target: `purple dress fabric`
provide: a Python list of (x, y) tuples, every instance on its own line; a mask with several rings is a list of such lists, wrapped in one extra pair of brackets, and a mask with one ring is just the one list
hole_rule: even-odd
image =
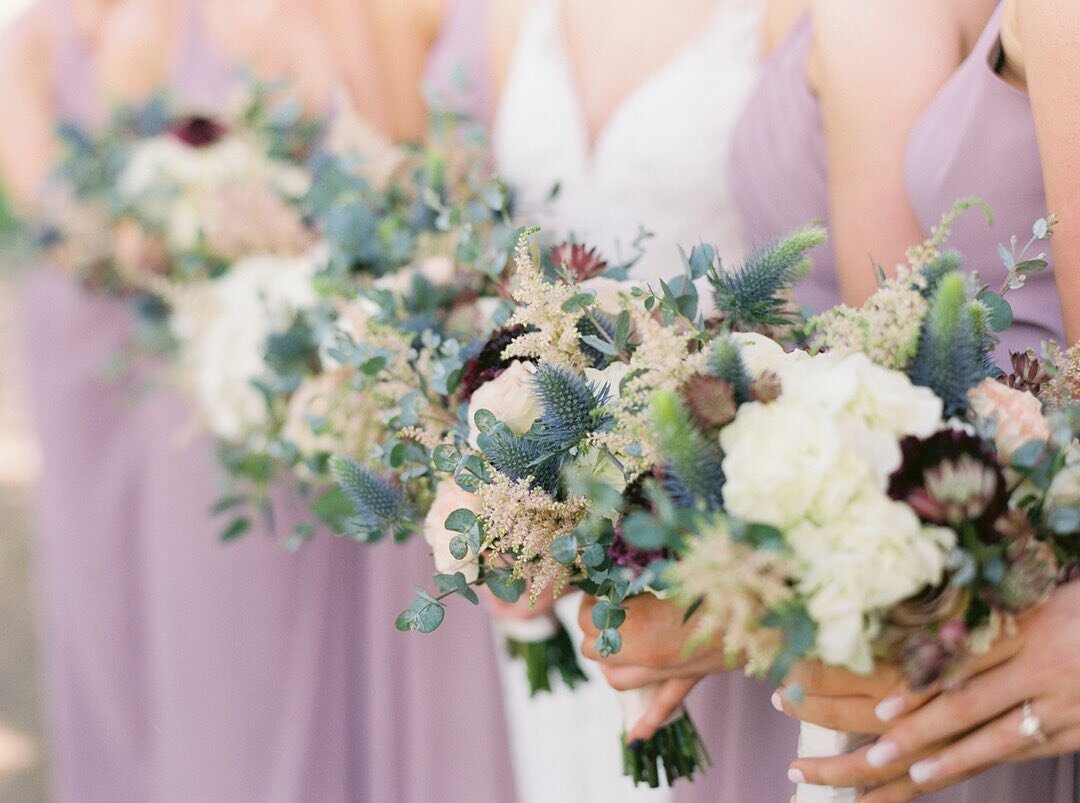
[[(489, 639), (483, 617), (457, 616), (432, 638), (403, 636), (394, 629), (395, 615), (409, 602), (411, 586), (429, 581), (432, 568), (422, 542), (368, 548), (322, 534), (293, 555), (273, 536), (305, 518), (300, 500), (288, 487), (276, 490), (275, 529), (258, 524), (240, 541), (224, 546), (217, 539), (223, 522), (209, 513), (220, 491), (213, 445), (208, 438), (179, 443), (193, 413), (178, 395), (162, 391), (136, 399), (131, 385), (104, 378), (104, 365), (127, 345), (132, 327), (129, 302), (95, 296), (54, 271), (42, 270), (27, 282), (23, 311), (30, 398), (45, 463), (40, 485), (37, 548), (45, 677), (54, 800), (123, 803), (190, 801), (442, 801), (509, 800), (512, 796), (495, 668), (488, 652), (473, 648)], [(199, 29), (199, 2), (187, 6), (173, 64), (171, 92), (183, 105), (213, 112), (240, 75), (237, 66), (211, 46)], [(91, 49), (74, 32), (67, 4), (57, 3), (57, 94), (61, 117), (83, 126), (102, 120)]]
[[(986, 68), (986, 74), (972, 79), (973, 65), (985, 66), (989, 43), (997, 39), (994, 27), (927, 112), (913, 134), (908, 174), (910, 193), (928, 228), (955, 199), (976, 193), (1001, 204), (1003, 231), (1025, 231), (1042, 213), (1040, 171), (1034, 137), (1019, 140), (1020, 132), (1030, 130), (1030, 111), (998, 100), (979, 82), (1001, 81)], [(818, 106), (807, 86), (804, 67), (812, 35), (811, 19), (806, 16), (770, 58), (755, 97), (748, 106), (733, 143), (732, 168), (734, 188), (747, 231), (762, 239), (773, 238), (814, 218), (825, 219), (827, 209), (825, 149)], [(920, 799), (936, 803), (974, 803), (1022, 800), (1073, 803), (1073, 763), (1071, 757), (996, 768), (956, 787)], [(820, 252), (810, 276), (805, 303), (817, 311), (840, 302), (833, 263), (827, 252)], [(965, 226), (952, 241), (982, 271), (989, 256), (997, 263), (995, 232)], [(1017, 306), (1017, 319), (1048, 332), (1060, 329), (1057, 298), (1049, 287), (1041, 293), (1041, 306)], [(1013, 89), (1003, 86), (996, 89), (1007, 98)], [(1007, 151), (1009, 171), (1000, 169)], [(783, 752), (782, 741), (770, 749)], [(953, 163), (962, 153), (964, 166)], [(995, 137), (985, 137), (986, 130), (995, 130)], [(956, 144), (961, 138), (969, 147)]]
[[(973, 196), (989, 203), (995, 220), (989, 228), (980, 212), (968, 212), (956, 222), (949, 242), (994, 290), (1001, 287), (1007, 273), (998, 254), (998, 243), (1008, 244), (1014, 234), (1022, 245), (1029, 239), (1033, 222), (1048, 213), (1034, 121), (1027, 93), (1003, 80), (997, 73), (1003, 5), (999, 7), (970, 55), (946, 84), (916, 124), (907, 148), (907, 176), (910, 199), (924, 227), (929, 229), (957, 199)], [(1038, 349), (1044, 339), (1064, 340), (1061, 311), (1053, 274), (1053, 260), (1047, 243), (1036, 243), (1048, 253), (1051, 268), (1029, 277), (1024, 287), (1007, 294), (1014, 311), (1015, 326), (1004, 335), (997, 355), (1000, 366), (1008, 366), (1008, 350)]]

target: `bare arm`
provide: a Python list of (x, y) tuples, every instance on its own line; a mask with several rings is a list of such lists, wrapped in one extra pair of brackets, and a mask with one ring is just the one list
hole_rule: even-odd
[(5, 121), (0, 130), (0, 175), (4, 186), (19, 213), (29, 213), (56, 158), (57, 142), (54, 129), (56, 117), (52, 94), (51, 51), (44, 9), (39, 4), (19, 18), (0, 36), (0, 108), (5, 109)]
[(1080, 341), (1080, 154), (1077, 149), (1080, 138), (1080, 97), (1076, 94), (1080, 81), (1080, 8), (1074, 0), (1022, 0), (1018, 5), (1019, 38), (1024, 47), (1023, 72), (1026, 76), (1036, 124), (1049, 210), (1057, 214), (1061, 222), (1057, 228), (1052, 242), (1057, 283), (1062, 304), (1066, 337), (1069, 343)]
[(905, 150), (912, 126), (964, 57), (964, 37), (958, 20), (979, 4), (986, 6), (983, 23), (992, 11), (993, 3), (932, 0), (814, 0), (815, 51), (811, 67), (821, 101), (829, 167), (830, 215), (841, 293), (847, 303), (860, 303), (876, 289), (871, 261), (890, 269), (903, 260), (906, 249), (924, 238), (923, 230), (909, 202), (905, 176)]

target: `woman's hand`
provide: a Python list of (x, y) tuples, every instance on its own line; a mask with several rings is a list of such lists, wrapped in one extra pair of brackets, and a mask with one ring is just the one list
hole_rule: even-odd
[(932, 696), (898, 689), (877, 706), (879, 718), (890, 723), (886, 733), (873, 745), (846, 756), (826, 759), (807, 759), (794, 762), (791, 769), (808, 783), (847, 787), (877, 787), (860, 798), (866, 803), (891, 803), (908, 800), (951, 785), (997, 765), (1071, 753), (1080, 749), (1080, 581), (1059, 588), (1047, 603), (1020, 621), (1017, 633), (1000, 640), (989, 654), (980, 658), (974, 675), (959, 689)]
[(685, 609), (651, 594), (644, 594), (625, 601), (626, 619), (619, 629), (622, 641), (620, 652), (603, 659), (596, 650), (595, 643), (600, 630), (592, 620), (592, 610), (598, 600), (586, 594), (579, 610), (579, 623), (585, 635), (581, 650), (585, 657), (598, 662), (605, 677), (611, 686), (617, 690), (640, 688), (652, 684), (661, 684), (647, 712), (627, 733), (627, 741), (650, 738), (682, 703), (693, 688), (704, 676), (733, 668), (726, 656), (719, 638), (689, 652), (686, 644), (693, 632), (694, 617), (684, 623)]

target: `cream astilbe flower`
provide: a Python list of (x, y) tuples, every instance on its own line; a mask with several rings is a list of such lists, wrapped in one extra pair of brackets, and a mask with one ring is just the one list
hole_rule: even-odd
[(1043, 387), (1041, 395), (1051, 407), (1061, 409), (1073, 402), (1080, 402), (1080, 341), (1066, 350), (1056, 343), (1050, 343), (1048, 349), (1049, 360), (1055, 368), (1055, 376)]
[(929, 308), (928, 302), (912, 284), (909, 274), (903, 273), (900, 278), (887, 281), (862, 307), (857, 309), (844, 305), (839, 306), (814, 319), (813, 326), (818, 335), (819, 344), (830, 351), (842, 355), (857, 352), (863, 352), (874, 362), (885, 367), (901, 370), (907, 367), (917, 352), (922, 323)]
[(781, 633), (776, 629), (761, 627), (760, 622), (767, 613), (791, 600), (794, 594), (790, 581), (795, 571), (795, 564), (781, 552), (755, 548), (732, 539), (727, 523), (717, 517), (692, 542), (690, 549), (683, 559), (674, 564), (670, 575), (675, 584), (677, 603), (688, 606), (702, 599), (691, 646), (706, 641), (718, 632), (722, 632), (724, 648), (729, 655), (746, 658), (748, 674), (761, 674), (768, 670), (776, 658), (781, 645)]
[(480, 504), (477, 516), (484, 526), (485, 537), (483, 550), (492, 555), (510, 554), (514, 556), (514, 576), (526, 579), (531, 585), (531, 594), (534, 602), (548, 585), (553, 585), (556, 593), (567, 583), (571, 569), (556, 562), (550, 553), (550, 546), (555, 539), (573, 532), (584, 518), (587, 511), (587, 499), (572, 496), (565, 501), (556, 501), (542, 490), (531, 487), (527, 479), (514, 481), (494, 469), (492, 483), (480, 485), (477, 495)]
[(534, 357), (557, 366), (567, 366), (580, 371), (590, 364), (580, 347), (580, 334), (576, 326), (581, 313), (564, 311), (562, 306), (578, 292), (576, 288), (562, 282), (549, 282), (533, 261), (528, 248), (527, 232), (519, 240), (515, 251), (516, 285), (513, 291), (513, 297), (518, 306), (506, 327), (523, 325), (534, 330), (515, 339), (504, 352), (503, 358)]

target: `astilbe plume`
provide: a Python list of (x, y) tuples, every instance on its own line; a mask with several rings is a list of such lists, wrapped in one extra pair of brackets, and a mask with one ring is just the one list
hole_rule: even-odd
[(721, 516), (709, 518), (691, 543), (686, 556), (672, 566), (670, 577), (674, 582), (676, 602), (687, 607), (699, 603), (691, 645), (706, 643), (715, 633), (722, 633), (725, 650), (732, 656), (745, 656), (751, 671), (764, 673), (772, 666), (780, 651), (782, 638), (779, 629), (760, 626), (767, 613), (781, 608), (795, 597), (791, 579), (798, 575), (791, 558), (781, 551), (757, 548), (732, 538), (727, 524)]
[(713, 290), (715, 307), (727, 324), (736, 330), (752, 331), (764, 326), (781, 326), (792, 323), (794, 317), (790, 309), (790, 288), (809, 271), (811, 264), (806, 252), (825, 243), (826, 235), (823, 227), (811, 225), (801, 229), (788, 237), (754, 250), (741, 266), (730, 271), (714, 268), (709, 271), (708, 278)]
[(377, 540), (401, 524), (405, 511), (404, 496), (401, 490), (349, 458), (334, 455), (330, 462), (331, 473), (354, 508), (355, 514), (349, 523), (349, 529), (356, 535), (366, 540)]
[(1048, 354), (1049, 360), (1055, 369), (1054, 376), (1042, 390), (1042, 396), (1047, 404), (1055, 408), (1061, 409), (1074, 402), (1080, 401), (1080, 343), (1076, 343), (1065, 351), (1057, 343), (1051, 343)]
[(551, 543), (559, 537), (572, 533), (586, 516), (588, 503), (584, 498), (573, 496), (559, 502), (544, 491), (533, 487), (526, 480), (513, 480), (496, 470), (491, 482), (480, 485), (477, 494), (480, 509), (477, 515), (484, 527), (483, 549), (488, 555), (509, 554), (514, 558), (514, 576), (523, 578), (531, 584), (531, 595), (534, 602), (548, 585), (553, 585), (556, 593), (567, 583), (571, 569), (556, 562), (550, 552)]

